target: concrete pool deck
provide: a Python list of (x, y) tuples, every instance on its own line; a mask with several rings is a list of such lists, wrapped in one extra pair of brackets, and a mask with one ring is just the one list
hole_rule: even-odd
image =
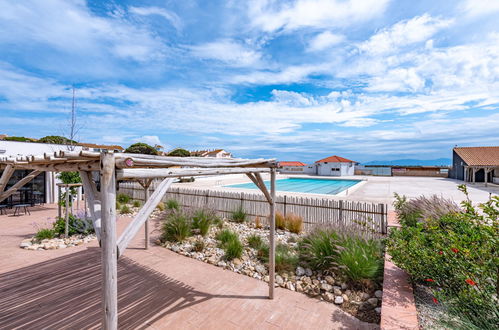
[[(314, 196), (332, 199), (350, 200), (388, 204), (390, 208), (394, 198), (394, 192), (412, 198), (422, 195), (429, 196), (435, 194), (453, 200), (458, 203), (466, 198), (456, 187), (465, 182), (452, 179), (433, 177), (389, 177), (367, 176), (345, 176), (336, 179), (363, 180), (362, 182), (348, 189), (346, 194), (333, 195), (317, 194), (310, 194), (290, 192), (278, 192), (278, 194), (300, 196)], [(251, 192), (256, 193), (256, 189), (229, 188), (224, 186), (228, 185), (251, 182), (250, 179), (243, 175), (227, 175), (227, 176), (199, 178), (195, 182), (178, 184), (178, 187), (207, 188), (215, 190), (225, 190)], [(487, 201), (490, 195), (499, 195), (499, 185), (489, 184), (486, 186), (482, 183), (471, 184), (467, 183), (468, 189), (471, 200), (476, 203), (481, 203)], [(277, 180), (293, 177), (302, 177), (326, 179), (334, 179), (334, 177), (308, 176), (300, 175), (284, 175), (278, 174)], [(266, 181), (269, 175), (264, 175), (263, 177)]]

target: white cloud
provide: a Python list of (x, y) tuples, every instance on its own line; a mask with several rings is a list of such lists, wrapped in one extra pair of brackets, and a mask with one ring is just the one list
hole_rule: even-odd
[(144, 136), (137, 137), (133, 139), (135, 143), (136, 142), (142, 142), (150, 145), (154, 147), (155, 145), (159, 145), (163, 146), (163, 145), (159, 137), (155, 135), (142, 135)]
[(367, 41), (360, 44), (359, 49), (370, 54), (383, 54), (393, 52), (402, 47), (413, 44), (427, 41), (431, 37), (440, 30), (449, 26), (452, 22), (452, 20), (434, 18), (427, 14), (415, 17), (409, 20), (405, 20), (397, 23), (389, 28), (381, 30), (375, 34)]
[(158, 7), (136, 7), (132, 6), (128, 8), (129, 12), (134, 14), (143, 16), (156, 15), (160, 16), (164, 18), (169, 21), (176, 30), (182, 30), (183, 24), (181, 20), (177, 14), (171, 11)]
[(30, 43), (32, 48), (38, 45), (43, 45), (63, 53), (73, 53), (77, 56), (86, 56), (91, 58), (112, 56), (142, 62), (154, 60), (164, 57), (166, 53), (166, 48), (161, 40), (143, 27), (132, 24), (119, 15), (107, 18), (94, 15), (87, 7), (85, 1), (79, 0), (70, 2), (61, 0), (45, 1), (36, 1), (32, 0), (19, 2), (1, 2), (0, 7), (0, 30), (10, 32), (0, 34), (0, 44), (7, 44)]
[(245, 67), (258, 65), (261, 60), (261, 54), (257, 51), (245, 45), (229, 39), (223, 39), (212, 42), (191, 46), (188, 47), (194, 56), (205, 59), (218, 60), (235, 67)]
[(297, 0), (290, 2), (285, 2), (273, 0), (256, 0), (248, 4), (249, 13), (253, 26), (257, 27), (266, 32), (273, 32), (281, 29), (289, 31), (305, 27), (324, 28), (343, 26), (348, 26), (369, 20), (382, 14), (387, 6), (389, 0)]
[(481, 1), (473, 0), (466, 0), (461, 4), (461, 9), (466, 16), (476, 17), (496, 14), (499, 10), (499, 1), (495, 0), (479, 0)]
[(308, 50), (311, 51), (321, 51), (329, 48), (335, 45), (342, 43), (345, 39), (344, 35), (334, 34), (329, 31), (326, 31), (321, 33), (316, 36), (310, 41)]

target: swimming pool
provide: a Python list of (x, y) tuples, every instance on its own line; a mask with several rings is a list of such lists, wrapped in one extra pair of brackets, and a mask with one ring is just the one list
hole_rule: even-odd
[[(324, 194), (335, 195), (360, 182), (361, 180), (319, 179), (307, 178), (288, 178), (276, 180), (276, 190), (279, 191), (296, 192), (305, 193)], [(224, 186), (226, 187), (235, 188), (258, 189), (254, 183), (245, 183), (243, 184), (239, 184)], [(264, 181), (267, 188), (270, 189), (270, 181)]]

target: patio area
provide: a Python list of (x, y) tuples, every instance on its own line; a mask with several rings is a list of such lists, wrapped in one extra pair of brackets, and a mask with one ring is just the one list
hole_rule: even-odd
[[(151, 329), (180, 328), (229, 329), (234, 328), (257, 329), (279, 328), (286, 329), (374, 329), (378, 326), (361, 322), (335, 306), (286, 289), (276, 288), (275, 300), (269, 300), (267, 283), (182, 256), (159, 246), (152, 245), (149, 250), (144, 250), (143, 229), (134, 239), (122, 258), (118, 262), (118, 287), (119, 329)], [(96, 240), (87, 245), (55, 250), (31, 251), (19, 248), (19, 243), (36, 232), (35, 223), (42, 227), (57, 215), (56, 205), (32, 207), (30, 215), (14, 216), (10, 213), (0, 216), (0, 256), (2, 263), (0, 270), (0, 328), (99, 328), (101, 324), (101, 263), (100, 252)], [(118, 233), (122, 232), (131, 219), (126, 217), (118, 217), (117, 223)], [(151, 241), (155, 240), (158, 234), (156, 224), (151, 226)]]

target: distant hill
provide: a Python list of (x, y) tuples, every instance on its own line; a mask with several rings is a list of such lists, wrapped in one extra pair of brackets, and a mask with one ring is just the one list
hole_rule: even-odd
[(386, 161), (372, 161), (361, 164), (363, 165), (388, 165), (397, 166), (395, 165), (404, 166), (451, 166), (452, 162), (451, 158), (439, 158), (437, 159), (428, 160), (410, 159), (402, 159)]

